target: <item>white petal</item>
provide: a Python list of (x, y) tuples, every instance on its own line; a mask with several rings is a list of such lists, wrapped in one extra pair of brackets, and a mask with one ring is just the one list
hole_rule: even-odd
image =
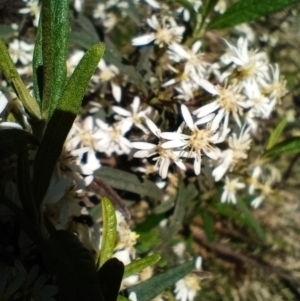
[(167, 157), (166, 159), (163, 159), (160, 165), (159, 172), (159, 173), (163, 180), (164, 179), (167, 177), (167, 176), (170, 163), (170, 161)]
[(122, 116), (130, 117), (132, 114), (128, 111), (120, 107), (116, 106), (112, 106), (112, 110), (116, 113)]
[(199, 175), (201, 171), (201, 156), (197, 156), (194, 161), (194, 170), (196, 175)]
[(191, 130), (193, 131), (195, 128), (193, 120), (191, 115), (188, 109), (185, 105), (181, 105), (181, 111), (184, 119), (187, 125), (190, 129)]
[(121, 87), (113, 82), (111, 82), (112, 89), (112, 93), (114, 97), (114, 99), (118, 102), (122, 101), (121, 100), (122, 92)]
[(164, 142), (161, 146), (161, 147), (166, 149), (180, 147), (185, 146), (187, 143), (185, 141), (179, 140), (171, 140), (173, 141)]
[(197, 115), (198, 119), (199, 118), (203, 117), (213, 112), (219, 108), (220, 107), (217, 101), (214, 101), (201, 107), (193, 112), (194, 115)]
[(186, 166), (185, 165), (181, 160), (176, 160), (178, 161), (174, 161), (174, 162), (180, 169), (185, 170), (186, 170)]
[(136, 98), (135, 96), (131, 105), (132, 109), (132, 111), (135, 113), (137, 113), (140, 106), (140, 98), (136, 96)]
[(173, 140), (188, 139), (190, 138), (190, 136), (176, 132), (164, 132), (160, 134), (161, 138), (169, 140)]
[(201, 87), (211, 94), (214, 95), (218, 95), (219, 93), (218, 91), (213, 84), (212, 84), (208, 81), (202, 78), (196, 76), (196, 77), (193, 78), (196, 83)]
[(134, 38), (132, 41), (132, 45), (135, 46), (147, 45), (148, 44), (155, 40), (155, 36), (152, 32), (152, 34), (148, 34), (140, 37)]
[(131, 145), (131, 147), (138, 149), (144, 150), (148, 150), (155, 149), (157, 146), (155, 144), (144, 142), (132, 142)]
[(160, 137), (160, 129), (158, 129), (156, 125), (149, 119), (146, 119), (147, 126), (148, 126), (151, 131), (155, 136)]

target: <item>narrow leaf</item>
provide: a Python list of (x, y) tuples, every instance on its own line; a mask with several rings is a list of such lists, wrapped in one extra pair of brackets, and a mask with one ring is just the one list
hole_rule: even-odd
[(6, 159), (12, 155), (25, 151), (29, 147), (26, 145), (31, 144), (38, 145), (39, 143), (35, 136), (25, 131), (17, 129), (2, 129), (4, 130), (0, 130), (0, 162)]
[(41, 119), (41, 114), (40, 109), (37, 103), (29, 93), (18, 72), (11, 58), (3, 40), (0, 37), (0, 70), (2, 70), (6, 79), (13, 87), (18, 97), (24, 106), (31, 116), (33, 118), (37, 119)]
[(266, 235), (264, 231), (261, 227), (259, 223), (253, 215), (252, 213), (247, 207), (244, 203), (243, 201), (239, 200), (238, 199), (237, 206), (241, 211), (244, 219), (248, 226), (252, 228), (258, 236), (259, 237), (263, 240), (267, 239), (266, 238)]
[(101, 267), (106, 261), (112, 257), (116, 243), (117, 239), (117, 223), (115, 211), (114, 207), (109, 199), (105, 197), (105, 198), (102, 199), (102, 208), (103, 228), (101, 248), (101, 249), (97, 259), (98, 267)]
[(53, 233), (48, 240), (41, 244), (40, 247), (44, 263), (49, 272), (55, 276), (57, 285), (59, 289), (59, 300), (70, 301), (80, 301), (84, 300), (91, 301), (105, 301), (100, 288), (99, 280), (92, 255), (90, 253), (82, 244), (74, 234), (70, 232), (62, 230), (60, 230)]
[(157, 254), (153, 254), (143, 258), (133, 261), (125, 267), (124, 275), (123, 278), (125, 278), (132, 275), (140, 273), (142, 270), (157, 263), (161, 258), (161, 256)]
[(230, 27), (246, 22), (249, 22), (272, 13), (279, 11), (290, 5), (297, 3), (300, 0), (263, 0), (265, 1), (257, 0), (240, 0), (228, 8), (225, 13), (221, 15), (215, 19), (209, 24), (208, 29), (214, 29)]
[(75, 119), (81, 105), (82, 99), (90, 79), (96, 68), (103, 54), (104, 50), (103, 44), (97, 44), (89, 49), (84, 56), (70, 78), (67, 84), (57, 107), (47, 126), (41, 145), (37, 153), (35, 161), (33, 177), (33, 181), (35, 189), (35, 196), (36, 202), (40, 205), (47, 190), (56, 163), (61, 153), (64, 142)]
[(42, 234), (39, 228), (35, 227), (28, 217), (25, 215), (24, 210), (19, 207), (15, 203), (0, 192), (0, 204), (2, 204), (5, 206), (14, 214), (15, 218), (20, 224), (22, 228), (26, 233), (33, 241), (36, 245), (39, 245), (43, 240), (44, 239)]
[(136, 293), (138, 301), (149, 301), (156, 297), (156, 296), (164, 291), (173, 285), (179, 280), (183, 278), (192, 271), (195, 267), (195, 260), (193, 260), (188, 262), (167, 270), (163, 273), (157, 275), (143, 282), (133, 286), (127, 289), (129, 293), (134, 292)]
[(27, 150), (18, 154), (17, 165), (17, 180), (18, 194), (23, 207), (24, 211), (28, 217), (35, 226), (39, 226), (39, 213), (36, 207), (36, 204), (34, 198), (34, 194), (31, 179), (30, 168), (28, 160), (28, 154)]
[(293, 137), (281, 142), (282, 143), (277, 144), (265, 152), (264, 156), (265, 158), (276, 157), (286, 154), (292, 154), (299, 153), (300, 151), (300, 137)]
[(281, 135), (284, 129), (287, 124), (287, 119), (285, 118), (284, 117), (272, 132), (269, 138), (266, 149), (268, 150), (272, 148), (277, 142)]
[(100, 269), (99, 268), (98, 274), (101, 290), (104, 297), (105, 301), (116, 301), (117, 299), (121, 284), (124, 272), (124, 265), (122, 262), (115, 258), (110, 258), (110, 259), (106, 261)]
[(63, 92), (64, 87), (66, 83), (66, 76), (67, 72), (66, 67), (66, 63), (68, 47), (68, 42), (70, 29), (69, 18), (69, 0), (43, 0), (42, 9), (41, 13), (42, 17), (42, 38), (43, 72), (44, 79), (43, 90), (43, 95), (42, 112), (44, 119), (49, 120), (53, 113)]
[(114, 188), (135, 193), (144, 196), (148, 196), (155, 199), (163, 199), (163, 192), (152, 182), (146, 179), (139, 178), (134, 174), (108, 167), (103, 166), (98, 170), (94, 173), (99, 176), (107, 184)]

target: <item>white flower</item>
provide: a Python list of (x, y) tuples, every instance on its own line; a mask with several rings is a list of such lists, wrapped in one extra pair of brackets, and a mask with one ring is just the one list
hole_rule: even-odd
[(220, 160), (220, 164), (213, 170), (212, 174), (216, 182), (220, 180), (228, 170), (232, 170), (241, 160), (247, 159), (248, 155), (248, 151), (251, 145), (251, 138), (249, 132), (250, 128), (245, 124), (242, 128), (239, 137), (234, 133), (230, 136), (228, 140), (229, 148), (221, 153), (219, 160)]
[(154, 41), (159, 47), (163, 47), (165, 45), (169, 45), (173, 42), (181, 42), (182, 36), (185, 30), (184, 26), (178, 26), (175, 21), (169, 18), (163, 18), (161, 26), (155, 14), (149, 19), (147, 21), (148, 25), (156, 31), (152, 33), (139, 37), (132, 39), (132, 45), (137, 46), (146, 45)]
[(20, 9), (19, 8), (19, 13), (23, 14), (27, 14), (28, 12), (32, 17), (33, 15), (34, 19), (33, 23), (36, 28), (38, 26), (41, 9), (41, 7), (38, 0), (28, 0), (26, 4), (27, 7)]
[[(140, 158), (150, 157), (154, 155), (159, 155), (153, 158), (153, 160), (156, 161), (156, 166), (159, 167), (159, 173), (162, 178), (166, 178), (170, 164), (174, 162), (177, 166), (183, 170), (187, 169), (186, 168), (182, 161), (178, 158), (179, 153), (172, 150), (164, 149), (161, 145), (161, 140), (156, 144), (144, 142), (131, 142), (131, 146), (140, 150), (135, 153), (133, 157)], [(146, 118), (146, 122), (153, 134), (159, 138), (161, 138), (161, 135), (160, 131), (154, 123), (150, 120)]]
[(34, 44), (29, 44), (23, 41), (17, 40), (19, 39), (15, 39), (10, 43), (9, 44), (9, 52), (12, 59), (14, 63), (17, 63), (19, 61), (24, 65), (31, 63), (33, 54)]
[(251, 105), (251, 101), (246, 101), (244, 96), (241, 93), (241, 86), (236, 84), (229, 85), (225, 85), (225, 87), (218, 86), (214, 86), (209, 82), (203, 79), (200, 81), (199, 79), (199, 84), (210, 93), (216, 96), (216, 100), (212, 102), (201, 107), (193, 112), (197, 117), (201, 119), (206, 117), (215, 112), (215, 117), (213, 118), (212, 125), (214, 127), (218, 127), (225, 116), (224, 129), (227, 129), (230, 116), (232, 116), (240, 128), (241, 126), (240, 116), (243, 115), (245, 109), (249, 108)]
[(147, 114), (149, 114), (151, 109), (151, 106), (144, 110), (141, 110), (140, 103), (140, 98), (135, 96), (131, 105), (132, 111), (128, 111), (120, 107), (116, 106), (112, 106), (113, 111), (121, 116), (123, 116), (126, 118), (115, 118), (120, 120), (121, 126), (124, 126), (127, 130), (127, 131), (134, 125), (140, 129), (145, 133), (147, 134), (148, 130), (144, 127), (143, 122), (147, 118)]
[(272, 187), (273, 184), (281, 180), (281, 175), (278, 169), (271, 165), (268, 164), (263, 166), (258, 165), (254, 167), (253, 171), (250, 179), (249, 194), (256, 194), (257, 191), (258, 196), (252, 200), (251, 204), (255, 209), (260, 206), (263, 200), (274, 193), (274, 191)]
[[(245, 37), (240, 37), (237, 42), (237, 48), (225, 40), (226, 43), (231, 51), (231, 53), (226, 55), (226, 60), (222, 61), (226, 64), (233, 63), (236, 67), (235, 74), (235, 78), (241, 81), (257, 80), (261, 78), (268, 78), (268, 62), (267, 57), (265, 53), (259, 52), (256, 50), (252, 51), (248, 51), (248, 41)], [(231, 72), (226, 74), (230, 75)], [(221, 61), (224, 59), (221, 57)]]
[(121, 82), (116, 79), (119, 74), (120, 73), (118, 68), (114, 65), (107, 65), (103, 59), (99, 62), (98, 67), (101, 71), (99, 75), (94, 75), (92, 78), (93, 82), (97, 83), (99, 79), (102, 83), (109, 82), (111, 86), (112, 90), (112, 94), (114, 98), (117, 102), (121, 102), (122, 92), (122, 88), (120, 83)]
[(165, 139), (172, 140), (162, 144), (162, 147), (166, 149), (175, 148), (180, 148), (181, 150), (180, 156), (194, 158), (194, 170), (197, 176), (199, 175), (201, 170), (202, 152), (211, 159), (216, 160), (219, 156), (220, 150), (213, 145), (224, 141), (225, 135), (222, 136), (217, 130), (217, 129), (208, 124), (206, 128), (200, 129), (196, 126), (200, 123), (193, 121), (192, 117), (189, 111), (185, 105), (181, 105), (181, 111), (186, 124), (191, 134), (183, 134), (180, 132), (165, 132), (160, 135)]
[(96, 122), (99, 128), (94, 137), (98, 140), (97, 146), (96, 147), (97, 151), (106, 153), (110, 157), (114, 152), (118, 155), (129, 154), (131, 150), (131, 145), (130, 141), (126, 138), (124, 136), (126, 129), (120, 125), (121, 124), (116, 123), (111, 126), (99, 119), (96, 119)]
[(245, 89), (245, 93), (247, 97), (251, 102), (251, 108), (248, 113), (248, 118), (257, 118), (268, 119), (275, 105), (275, 101), (273, 101), (268, 98), (263, 94), (262, 94), (260, 89), (257, 83), (255, 82), (248, 82), (244, 85)]
[(274, 101), (275, 103), (278, 102), (280, 103), (281, 98), (288, 92), (286, 88), (286, 81), (282, 78), (280, 76), (280, 72), (279, 67), (277, 64), (273, 67), (274, 66), (270, 65), (270, 77), (268, 78), (262, 79), (258, 82), (262, 88), (262, 93), (266, 95)]
[(191, 49), (186, 48), (181, 45), (177, 43), (171, 43), (169, 47), (168, 54), (170, 59), (175, 62), (178, 63), (183, 61), (185, 62), (184, 73), (190, 74), (191, 72), (191, 77), (197, 76), (204, 77), (204, 75), (209, 64), (204, 61), (203, 58), (204, 53), (199, 53), (199, 51), (202, 45), (201, 41), (197, 41), (193, 44)]
[(236, 201), (236, 196), (237, 190), (239, 190), (245, 188), (245, 183), (239, 182), (239, 178), (231, 179), (228, 177), (226, 177), (225, 180), (225, 184), (223, 188), (223, 192), (221, 198), (221, 202), (223, 203), (227, 202), (231, 203), (236, 204), (237, 200)]

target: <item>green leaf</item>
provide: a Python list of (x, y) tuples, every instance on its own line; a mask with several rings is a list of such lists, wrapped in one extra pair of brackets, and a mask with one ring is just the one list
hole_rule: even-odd
[(49, 272), (55, 276), (56, 284), (59, 289), (59, 300), (70, 301), (80, 301), (84, 300), (91, 301), (104, 301), (104, 298), (100, 288), (99, 281), (93, 258), (89, 251), (87, 250), (73, 233), (64, 230), (60, 230), (53, 233), (48, 240), (41, 244), (40, 247), (41, 252), (44, 263)]
[(167, 289), (173, 285), (179, 280), (183, 278), (192, 271), (195, 267), (195, 261), (193, 260), (178, 266), (169, 269), (163, 273), (156, 275), (149, 279), (143, 282), (133, 286), (127, 289), (128, 293), (135, 292), (137, 296), (137, 301), (149, 301), (156, 297), (159, 294)]
[(75, 21), (76, 29), (78, 26), (81, 30), (76, 31), (72, 31), (70, 34), (70, 42), (73, 44), (77, 45), (86, 50), (90, 47), (99, 42), (99, 38), (98, 34), (90, 20), (88, 18), (81, 14), (79, 14)]
[(177, 233), (178, 231), (182, 226), (185, 214), (185, 210), (189, 202), (195, 198), (198, 194), (198, 193), (193, 184), (189, 184), (189, 185), (185, 187), (184, 183), (181, 181), (178, 188), (177, 196), (174, 213), (171, 218), (170, 224), (168, 228), (164, 231), (163, 236), (161, 242), (161, 244), (157, 246), (156, 250), (162, 250), (170, 241)]
[(297, 3), (300, 0), (263, 0), (265, 1), (257, 0), (240, 0), (228, 8), (225, 13), (216, 18), (209, 24), (208, 29), (214, 29), (230, 27), (246, 22), (249, 22), (272, 13), (279, 11), (290, 5)]
[(24, 210), (19, 207), (15, 203), (0, 192), (0, 204), (2, 204), (8, 208), (14, 215), (16, 220), (18, 221), (21, 226), (21, 227), (25, 232), (33, 241), (36, 245), (39, 245), (43, 240), (44, 239), (42, 234), (40, 230), (40, 228), (35, 227), (29, 217), (25, 215)]
[(263, 230), (258, 222), (253, 216), (251, 212), (242, 201), (238, 202), (237, 206), (239, 210), (237, 210), (230, 204), (223, 204), (218, 201), (217, 201), (213, 203), (213, 208), (215, 208), (219, 214), (220, 214), (227, 217), (236, 222), (253, 230), (257, 235), (259, 237), (263, 240), (265, 240), (266, 236), (265, 232)]
[(105, 301), (116, 301), (117, 299), (121, 284), (124, 272), (124, 265), (122, 262), (115, 258), (111, 258), (105, 262), (100, 269), (99, 268), (98, 274), (101, 290), (103, 294)]
[(68, 42), (70, 29), (69, 18), (69, 0), (44, 0), (42, 4), (41, 14), (42, 18), (41, 27), (42, 25), (42, 46), (43, 74), (44, 78), (43, 89), (43, 93), (42, 112), (44, 119), (49, 120), (53, 113), (63, 92), (66, 82), (67, 69), (66, 68), (66, 62), (68, 50)]
[(165, 218), (165, 214), (153, 214), (148, 216), (146, 220), (137, 226), (134, 230), (139, 236), (138, 242), (136, 246), (139, 253), (145, 253), (147, 252), (159, 244), (160, 240), (160, 232), (158, 228), (159, 223)]
[(152, 254), (154, 255), (150, 255), (141, 259), (135, 260), (126, 266), (125, 267), (123, 278), (125, 278), (132, 275), (140, 273), (142, 270), (157, 263), (161, 258), (161, 256), (157, 254)]
[(136, 175), (109, 167), (105, 167), (103, 166), (94, 173), (102, 178), (104, 182), (114, 188), (135, 193), (143, 196), (147, 196), (156, 199), (163, 199), (163, 192), (152, 182), (146, 179), (139, 179)]
[(102, 204), (102, 208), (103, 228), (101, 248), (101, 249), (97, 257), (99, 257), (97, 259), (98, 267), (100, 268), (106, 261), (112, 257), (115, 247), (117, 239), (117, 221), (114, 207), (110, 200), (105, 197), (101, 200)]
[(30, 168), (28, 160), (28, 154), (27, 150), (18, 154), (17, 165), (17, 185), (19, 198), (22, 204), (25, 213), (35, 226), (39, 226), (39, 213), (36, 207), (36, 204), (34, 198), (34, 194), (31, 179)]
[(36, 137), (29, 133), (25, 131), (17, 129), (2, 129), (4, 130), (0, 130), (0, 162), (8, 158), (12, 155), (20, 153), (26, 150), (27, 150), (28, 146), (26, 145), (30, 144), (39, 145), (39, 142)]
[(214, 233), (214, 221), (212, 217), (207, 211), (203, 210), (200, 211), (200, 215), (201, 217), (203, 222), (203, 226), (208, 242), (212, 242), (213, 241)]
[(104, 45), (100, 43), (90, 48), (83, 57), (74, 71), (67, 84), (57, 107), (47, 126), (42, 142), (35, 159), (33, 178), (33, 184), (35, 188), (35, 199), (39, 207), (48, 188), (55, 165), (61, 153), (64, 142), (75, 119), (81, 105), (82, 100), (90, 79), (96, 68), (104, 52)]
[(204, 3), (203, 7), (202, 16), (201, 27), (202, 27), (206, 20), (209, 15), (216, 5), (218, 1), (219, 0), (206, 0)]
[(11, 58), (3, 40), (0, 37), (0, 70), (2, 70), (6, 79), (13, 87), (18, 97), (26, 109), (30, 114), (32, 118), (39, 120), (41, 119), (41, 114), (39, 106), (30, 94), (22, 80)]
[(294, 137), (290, 138), (281, 142), (282, 143), (277, 144), (265, 152), (263, 156), (264, 158), (277, 157), (286, 154), (292, 154), (299, 153), (300, 151), (300, 137)]
[(285, 118), (284, 117), (272, 132), (269, 138), (266, 148), (268, 150), (272, 148), (277, 142), (281, 135), (284, 129), (287, 124), (287, 119)]
[(253, 215), (251, 211), (250, 211), (242, 200), (238, 200), (237, 205), (237, 207), (241, 210), (244, 221), (250, 228), (252, 228), (257, 235), (259, 237), (263, 240), (265, 241), (266, 239), (266, 234), (255, 217)]

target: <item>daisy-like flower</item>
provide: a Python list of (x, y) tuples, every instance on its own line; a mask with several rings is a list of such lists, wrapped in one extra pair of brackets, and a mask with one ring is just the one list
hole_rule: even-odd
[(166, 149), (162, 147), (161, 132), (154, 123), (150, 120), (146, 118), (146, 123), (153, 134), (160, 139), (158, 144), (149, 143), (145, 142), (132, 142), (131, 145), (133, 147), (140, 150), (135, 153), (133, 157), (140, 158), (147, 158), (156, 155), (153, 159), (156, 163), (156, 165), (159, 169), (159, 174), (163, 179), (167, 177), (169, 167), (171, 163), (175, 163), (177, 166), (183, 170), (187, 169), (186, 168), (182, 161), (178, 158), (179, 152), (175, 152), (170, 149)]
[(71, 75), (77, 66), (84, 55), (84, 51), (80, 50), (75, 50), (68, 59), (67, 62), (67, 71), (68, 75)]
[(19, 13), (24, 14), (29, 14), (34, 17), (34, 19), (33, 23), (35, 27), (37, 27), (39, 22), (40, 15), (41, 9), (41, 7), (38, 0), (28, 0), (30, 1), (26, 1), (26, 7), (21, 9), (19, 9)]
[(112, 90), (112, 94), (114, 98), (117, 102), (121, 102), (122, 92), (122, 88), (120, 82), (121, 81), (116, 78), (119, 76), (119, 69), (114, 65), (107, 65), (103, 59), (98, 63), (98, 68), (100, 69), (100, 73), (99, 75), (95, 75), (91, 78), (94, 83), (98, 83), (99, 79), (102, 83), (106, 83), (109, 82), (111, 86)]
[(203, 53), (199, 53), (199, 51), (202, 45), (201, 41), (198, 41), (193, 44), (191, 49), (186, 48), (181, 45), (177, 43), (171, 43), (169, 47), (168, 54), (170, 59), (175, 62), (177, 63), (181, 62), (185, 62), (184, 71), (184, 72), (188, 74), (189, 74), (190, 72), (192, 77), (197, 76), (204, 77), (204, 75), (209, 64), (204, 61), (203, 58)]
[[(240, 37), (237, 42), (237, 48), (225, 40), (226, 43), (230, 49), (231, 53), (221, 58), (221, 62), (222, 61), (226, 64), (233, 63), (236, 67), (234, 75), (237, 80), (244, 82), (254, 80), (256, 81), (262, 78), (268, 78), (268, 62), (266, 54), (262, 52), (258, 52), (257, 50), (252, 51), (248, 51), (248, 41), (245, 37)], [(224, 77), (229, 75), (233, 72), (229, 70), (228, 72), (224, 73)]]
[[(199, 129), (198, 127), (199, 121), (194, 122), (188, 108), (184, 105), (181, 106), (181, 111), (186, 124), (191, 134), (181, 134), (181, 128), (176, 132), (165, 132), (161, 134), (161, 137), (171, 141), (164, 142), (161, 146), (165, 149), (178, 148), (182, 149), (180, 155), (184, 157), (194, 158), (194, 170), (197, 176), (200, 174), (201, 168), (202, 155), (203, 153), (211, 159), (217, 160), (221, 151), (213, 145), (224, 141), (226, 136), (221, 134), (217, 130), (217, 128), (213, 128), (211, 124), (208, 124), (206, 128)], [(204, 124), (205, 119), (200, 121)]]
[(250, 108), (251, 104), (250, 100), (246, 101), (244, 96), (241, 93), (242, 87), (236, 83), (234, 83), (231, 85), (225, 85), (224, 87), (211, 85), (211, 83), (203, 79), (197, 81), (203, 88), (216, 97), (214, 101), (201, 107), (192, 113), (201, 119), (208, 116), (213, 113), (215, 114), (212, 123), (214, 127), (218, 127), (225, 116), (224, 129), (227, 129), (230, 115), (232, 116), (240, 128), (241, 126), (240, 116), (244, 114), (244, 109)]
[(145, 133), (147, 134), (149, 132), (143, 124), (143, 122), (147, 119), (147, 115), (151, 112), (151, 106), (144, 110), (141, 110), (140, 103), (140, 98), (135, 96), (131, 105), (131, 111), (128, 111), (120, 107), (116, 106), (112, 106), (112, 110), (116, 113), (117, 113), (116, 119), (120, 120), (121, 125), (125, 127), (128, 131), (134, 125), (140, 129)]
[(241, 160), (247, 159), (248, 155), (248, 151), (251, 146), (251, 138), (249, 133), (251, 128), (246, 124), (242, 127), (239, 138), (235, 132), (228, 138), (229, 149), (222, 152), (219, 159), (220, 163), (213, 171), (212, 174), (216, 182), (220, 180), (225, 174), (228, 170), (232, 170)]
[(260, 166), (258, 165), (253, 169), (252, 174), (250, 179), (249, 194), (256, 194), (257, 196), (252, 200), (251, 205), (255, 209), (259, 207), (263, 201), (263, 200), (274, 193), (272, 186), (275, 183), (281, 180), (281, 176), (279, 170), (272, 165)]
[(231, 203), (236, 204), (237, 200), (236, 199), (236, 195), (237, 191), (242, 189), (246, 187), (245, 183), (239, 182), (239, 178), (231, 179), (228, 177), (226, 177), (225, 180), (225, 184), (223, 188), (223, 192), (221, 198), (221, 202), (223, 203), (227, 202)]
[(270, 65), (270, 78), (262, 79), (261, 79), (259, 83), (262, 88), (261, 89), (263, 94), (266, 95), (276, 103), (280, 102), (281, 98), (289, 91), (286, 88), (286, 80), (285, 80), (281, 77), (280, 76), (280, 72), (279, 67), (276, 63), (275, 66)]
[[(199, 280), (200, 280), (196, 273), (191, 273), (182, 279), (176, 282), (175, 287), (174, 294), (175, 292), (175, 299), (181, 301), (192, 301), (195, 299), (197, 292), (202, 289), (201, 288), (199, 284)], [(202, 259), (200, 256), (196, 261), (196, 270), (201, 270)]]
[(276, 103), (272, 100), (267, 97), (263, 94), (262, 95), (261, 90), (256, 82), (247, 82), (244, 86), (244, 90), (247, 97), (250, 100), (251, 104), (251, 109), (247, 112), (248, 118), (257, 118), (268, 119)]
[(32, 62), (32, 57), (34, 48), (34, 44), (29, 44), (23, 41), (20, 41), (19, 39), (15, 39), (10, 43), (9, 44), (9, 52), (14, 63), (17, 63), (19, 60), (23, 65), (27, 65)]
[(96, 119), (96, 122), (99, 128), (99, 129), (95, 134), (95, 138), (99, 140), (96, 147), (97, 151), (106, 153), (110, 157), (114, 152), (118, 155), (129, 154), (131, 150), (131, 143), (127, 138), (123, 137), (127, 130), (126, 128), (122, 127), (120, 123), (116, 123), (112, 125), (108, 125), (108, 124), (99, 119)]
[(132, 41), (132, 45), (137, 46), (146, 45), (152, 42), (156, 43), (160, 48), (166, 45), (170, 45), (173, 42), (181, 42), (183, 34), (185, 30), (185, 26), (178, 26), (175, 21), (169, 18), (165, 17), (162, 20), (162, 26), (159, 22), (155, 14), (149, 19), (147, 19), (147, 22), (150, 27), (156, 31), (152, 33), (144, 35), (140, 37), (134, 38)]

